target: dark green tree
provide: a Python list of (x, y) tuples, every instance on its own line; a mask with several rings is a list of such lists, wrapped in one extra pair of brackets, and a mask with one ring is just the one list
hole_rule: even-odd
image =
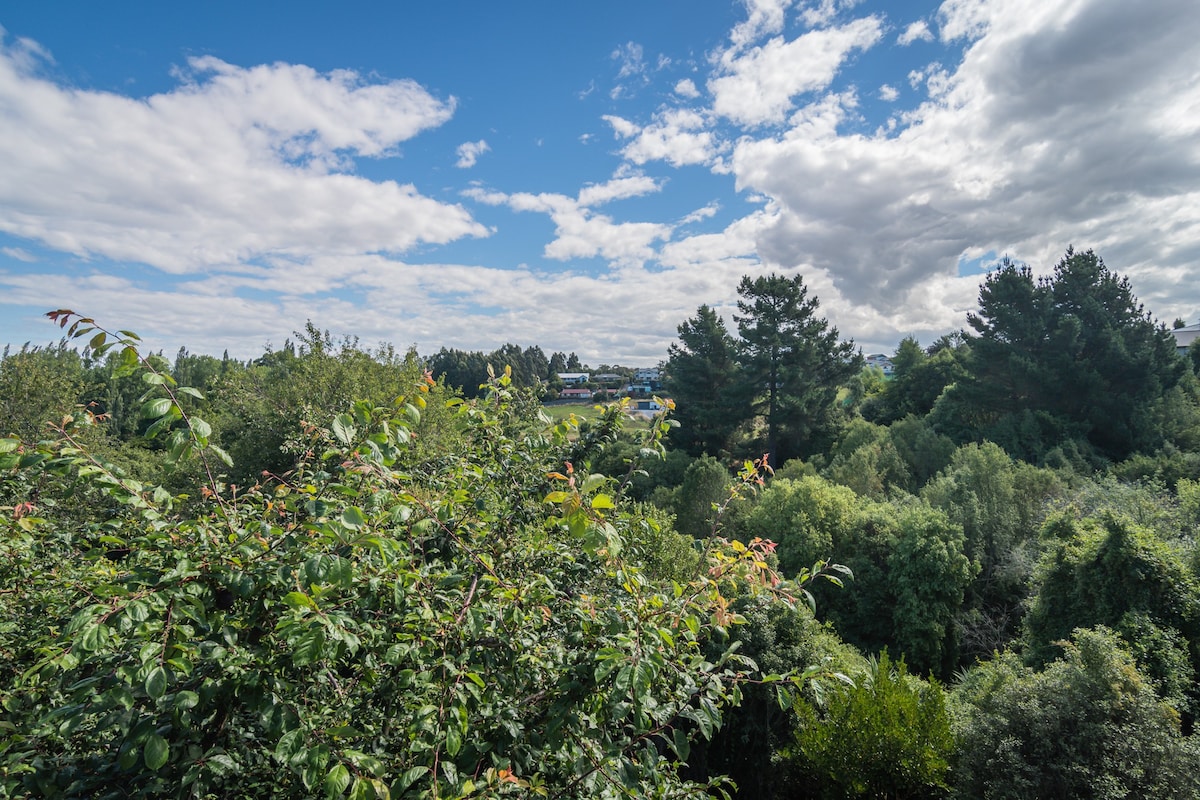
[(772, 464), (781, 464), (791, 457), (807, 455), (815, 436), (826, 424), (839, 387), (862, 369), (862, 358), (852, 341), (840, 342), (838, 330), (816, 314), (819, 304), (815, 297), (809, 297), (801, 275), (790, 278), (772, 274), (754, 279), (747, 276), (740, 282), (737, 321), (740, 338), (740, 357), (747, 389), (756, 393), (751, 406), (766, 423), (765, 449)]
[[(1027, 657), (1039, 664), (1056, 655), (1058, 642), (1074, 628), (1105, 625), (1123, 634), (1156, 630), (1155, 638), (1178, 642), (1181, 653), (1191, 652), (1193, 660), (1187, 678), (1200, 671), (1200, 589), (1181, 552), (1123, 516), (1105, 512), (1100, 517), (1077, 520), (1065, 513), (1047, 522), (1047, 534), (1057, 540), (1042, 562), (1035, 594), (1026, 621)], [(1165, 696), (1172, 684), (1184, 683), (1162, 669), (1161, 659), (1172, 648), (1163, 646), (1144, 667), (1157, 678)], [(1200, 690), (1193, 682), (1187, 695), (1177, 703), (1185, 713), (1200, 700)]]
[(872, 420), (886, 424), (910, 415), (923, 416), (928, 414), (945, 388), (965, 376), (966, 370), (962, 363), (968, 350), (960, 344), (956, 346), (948, 343), (931, 352), (922, 349), (914, 337), (906, 337), (899, 345), (892, 359), (894, 372), (877, 401), (871, 405)]
[(722, 318), (709, 306), (701, 305), (695, 315), (678, 326), (679, 341), (669, 346), (665, 372), (665, 390), (676, 403), (675, 417), (680, 424), (671, 434), (672, 443), (693, 455), (718, 454), (727, 448), (730, 437), (746, 416), (735, 341), (729, 333)]
[(987, 277), (980, 291), (980, 311), (967, 317), (975, 333), (969, 336), (968, 377), (957, 384), (942, 418), (949, 431), (963, 439), (994, 440), (1016, 457), (1036, 462), (1058, 443), (1076, 438), (1104, 459), (1120, 460), (1137, 451), (1152, 449), (1162, 443), (1161, 421), (1155, 411), (1167, 391), (1178, 384), (1187, 366), (1176, 354), (1173, 336), (1138, 303), (1128, 280), (1110, 271), (1094, 252), (1068, 250), (1051, 275), (1036, 282), (1030, 268), (1007, 262)]

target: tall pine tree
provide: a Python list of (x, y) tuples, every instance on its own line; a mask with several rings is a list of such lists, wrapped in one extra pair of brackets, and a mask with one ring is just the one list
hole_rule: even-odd
[(765, 446), (772, 464), (780, 464), (789, 458), (808, 454), (816, 435), (826, 424), (839, 387), (862, 368), (862, 358), (852, 341), (840, 342), (838, 331), (816, 314), (819, 304), (815, 297), (809, 297), (801, 275), (790, 278), (772, 274), (754, 279), (744, 277), (739, 286), (739, 315), (735, 315), (740, 337), (740, 358), (745, 384), (754, 394), (752, 409), (765, 420), (767, 434)]
[(722, 318), (709, 306), (702, 304), (695, 315), (678, 326), (679, 342), (670, 344), (668, 361), (665, 366), (665, 388), (676, 404), (675, 417), (680, 424), (671, 434), (672, 441), (691, 455), (718, 454), (727, 448), (730, 436), (747, 415), (740, 393), (742, 387), (737, 360), (737, 347)]

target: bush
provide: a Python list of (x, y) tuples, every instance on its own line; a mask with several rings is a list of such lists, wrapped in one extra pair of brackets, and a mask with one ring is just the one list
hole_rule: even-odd
[[(0, 439), (0, 466), (15, 512), (0, 519), (0, 691), (6, 713), (0, 731), (0, 796), (398, 797), (527, 794), (588, 797), (705, 796), (713, 786), (681, 777), (692, 739), (710, 737), (754, 668), (724, 646), (710, 658), (701, 650), (738, 622), (732, 599), (762, 592), (782, 598), (803, 591), (765, 568), (766, 546), (710, 540), (700, 568), (678, 585), (658, 583), (642, 571), (657, 526), (612, 492), (613, 480), (574, 467), (574, 456), (603, 442), (620, 423), (615, 411), (578, 442), (566, 423), (544, 428), (529, 413), (537, 404), (500, 377), (478, 402), (455, 402), (459, 448), (418, 471), (399, 471), (426, 393), (417, 390), (386, 409), (361, 401), (323, 426), (305, 426), (297, 468), (265, 485), (238, 492), (222, 483), (208, 424), (184, 413), (178, 397), (191, 392), (140, 357), (135, 336), (100, 331), (89, 342), (97, 354), (116, 346), (123, 372), (141, 377), (152, 394), (141, 409), (171, 459), (205, 464), (189, 505), (165, 489), (125, 478), (79, 445), (77, 430), (93, 420), (82, 410), (56, 441), (35, 450), (15, 439)], [(91, 516), (62, 519), (37, 487), (82, 494)], [(93, 334), (92, 322), (78, 320), (70, 333)]]
[(954, 768), (955, 796), (968, 800), (1031, 800), (1035, 798), (1173, 798), (1191, 800), (1200, 795), (1200, 750), (1194, 740), (1180, 736), (1178, 714), (1159, 700), (1139, 674), (1129, 654), (1111, 632), (1101, 629), (1076, 631), (1065, 647), (1064, 657), (1049, 664), (1044, 672), (1033, 672), (1011, 653), (971, 669), (953, 695), (959, 710), (954, 728), (959, 749)]
[(829, 693), (823, 709), (801, 700), (799, 706), (800, 723), (794, 741), (792, 796), (839, 800), (846, 798), (934, 798), (947, 796), (950, 761), (954, 746), (943, 690), (935, 680), (928, 683), (908, 675), (904, 660), (894, 664), (884, 652), (855, 685), (841, 687)]

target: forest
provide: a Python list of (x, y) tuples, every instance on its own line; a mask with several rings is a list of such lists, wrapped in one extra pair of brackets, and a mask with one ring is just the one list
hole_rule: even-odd
[(248, 361), (180, 351), (172, 361), (119, 323), (61, 309), (47, 313), (60, 342), (4, 351), (0, 376), (0, 797), (701, 798), (1200, 798), (1200, 343), (1185, 351), (1096, 253), (1070, 250), (1045, 278), (1007, 260), (986, 276), (962, 330), (929, 343), (900, 341), (887, 377), (825, 320), (801, 277), (744, 277), (732, 327), (709, 305), (682, 321), (663, 365), (663, 410), (646, 424), (630, 425), (621, 401), (550, 418), (543, 404), (558, 372), (584, 368), (577, 357), (509, 344), (487, 354), (444, 349), (429, 357), (334, 336), (310, 322), (282, 347)]

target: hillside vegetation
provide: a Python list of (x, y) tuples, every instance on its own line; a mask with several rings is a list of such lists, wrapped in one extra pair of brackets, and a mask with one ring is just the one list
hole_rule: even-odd
[[(67, 336), (59, 345), (4, 353), (0, 377), (0, 796), (310, 797), (1167, 798), (1200, 797), (1200, 393), (1198, 352), (1178, 355), (1171, 336), (1095, 254), (1069, 251), (1048, 279), (1009, 263), (987, 276), (967, 330), (928, 345), (902, 341), (887, 379), (825, 322), (800, 278), (744, 279), (735, 332), (706, 305), (682, 324), (663, 371), (671, 407), (644, 425), (628, 426), (619, 404), (586, 415), (546, 414), (541, 401), (552, 362), (537, 348), (501, 347), (524, 366), (445, 349), (433, 359), (333, 338), (311, 324), (283, 349), (247, 362), (181, 352), (170, 362), (136, 337), (63, 310), (49, 314)], [(438, 362), (482, 379), (464, 396)]]

